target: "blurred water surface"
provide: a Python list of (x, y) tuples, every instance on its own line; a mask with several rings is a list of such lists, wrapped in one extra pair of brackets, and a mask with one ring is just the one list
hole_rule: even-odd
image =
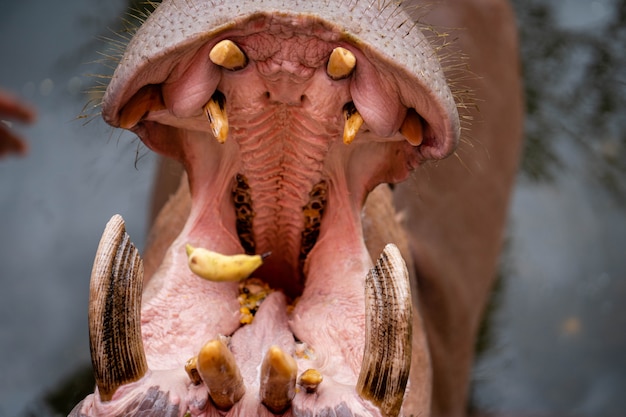
[(113, 35), (107, 28), (116, 27), (126, 7), (125, 1), (68, 0), (60, 2), (26, 0), (19, 2), (2, 1), (0, 17), (0, 86), (22, 96), (38, 108), (38, 122), (31, 127), (15, 126), (29, 139), (30, 151), (26, 158), (9, 158), (0, 162), (0, 416), (14, 416), (89, 360), (87, 332), (87, 310), (89, 277), (96, 248), (105, 223), (115, 213), (121, 213), (128, 222), (129, 232), (141, 247), (145, 233), (147, 205), (153, 162), (150, 156), (136, 160), (137, 145), (132, 136), (111, 130), (98, 117), (88, 124), (77, 118), (88, 100), (84, 92), (95, 80), (87, 74), (100, 73), (104, 70), (94, 62), (102, 58), (97, 52), (104, 50), (104, 44), (96, 38)]
[[(626, 411), (626, 308), (626, 216), (624, 170), (626, 142), (625, 98), (626, 2), (622, 0), (515, 1), (522, 41), (528, 105), (527, 138), (524, 163), (514, 195), (501, 278), (487, 320), (473, 377), (472, 406), (475, 412), (512, 415), (618, 416)], [(54, 415), (60, 409), (39, 401), (89, 362), (86, 318), (89, 277), (93, 258), (104, 224), (114, 212), (123, 214), (130, 234), (141, 249), (146, 231), (147, 202), (155, 160), (129, 135), (112, 130), (97, 118), (86, 124), (79, 118), (87, 99), (83, 91), (95, 82), (88, 74), (106, 71), (96, 62), (105, 48), (99, 37), (112, 37), (126, 6), (125, 1), (68, 0), (61, 2), (26, 0), (19, 2), (2, 1), (0, 27), (0, 85), (29, 99), (40, 111), (37, 125), (19, 128), (29, 139), (31, 150), (28, 158), (0, 160), (0, 417), (22, 414)]]
[(626, 310), (626, 166), (626, 54), (626, 2), (622, 0), (586, 1), (571, 0), (561, 1), (514, 1), (519, 22), (527, 97), (526, 143), (523, 167), (514, 196), (502, 277), (486, 326), (487, 347), (480, 354), (474, 371), (473, 404), (478, 411), (509, 415), (617, 416), (626, 414), (626, 331)]

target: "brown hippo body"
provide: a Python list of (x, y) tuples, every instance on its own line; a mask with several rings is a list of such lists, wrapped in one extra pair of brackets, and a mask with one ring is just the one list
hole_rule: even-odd
[[(124, 236), (121, 219), (112, 220), (103, 237), (94, 268), (90, 314), (92, 353), (98, 386), (70, 415), (292, 415), (296, 416), (401, 415), (455, 416), (464, 414), (476, 333), (495, 277), (510, 193), (517, 168), (522, 132), (522, 97), (514, 17), (506, 1), (443, 1), (423, 6), (418, 2), (289, 2), (275, 1), (211, 3), (176, 0), (162, 3), (132, 39), (104, 98), (103, 115), (110, 124), (134, 130), (146, 145), (167, 158), (156, 181), (155, 207), (164, 207), (156, 217), (142, 266), (119, 257), (135, 251)], [(202, 280), (187, 268), (186, 243), (227, 255), (272, 253), (254, 275), (272, 288), (250, 325), (241, 320), (241, 284)], [(312, 388), (302, 374), (313, 367), (324, 379)], [(208, 358), (222, 365), (200, 365)], [(186, 368), (189, 357), (199, 362)], [(137, 293), (144, 282), (143, 301)], [(336, 63), (335, 52), (346, 59)]]

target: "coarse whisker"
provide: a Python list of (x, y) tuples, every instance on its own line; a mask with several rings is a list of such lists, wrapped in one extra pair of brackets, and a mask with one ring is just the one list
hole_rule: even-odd
[(473, 175), (473, 171), (471, 169), (465, 162), (463, 158), (459, 155), (458, 151), (454, 151), (453, 155), (459, 162), (469, 175)]

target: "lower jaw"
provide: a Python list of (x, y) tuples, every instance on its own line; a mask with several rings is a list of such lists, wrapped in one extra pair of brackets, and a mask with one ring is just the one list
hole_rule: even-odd
[[(184, 371), (185, 361), (197, 354), (206, 342), (230, 335), (230, 348), (241, 371), (245, 385), (245, 395), (229, 410), (228, 415), (274, 415), (259, 400), (259, 390), (262, 383), (259, 369), (269, 348), (274, 345), (296, 359), (298, 374), (309, 368), (317, 369), (325, 378), (312, 395), (299, 386), (285, 415), (325, 415), (332, 410), (337, 415), (380, 415), (380, 409), (357, 392), (366, 345), (367, 321), (364, 281), (371, 264), (357, 218), (354, 234), (330, 228), (323, 231), (318, 242), (309, 255), (305, 268), (308, 273), (304, 291), (294, 306), (280, 291), (273, 292), (263, 303), (251, 324), (242, 326), (237, 284), (208, 282), (196, 277), (187, 269), (184, 245), (191, 236), (183, 231), (170, 247), (161, 266), (146, 286), (141, 311), (141, 327), (148, 371), (135, 382), (120, 386), (112, 395), (111, 402), (103, 401), (95, 395), (94, 402), (105, 416), (113, 411), (133, 407), (129, 399), (145, 397), (153, 387), (158, 387), (152, 396), (165, 395), (169, 405), (177, 403), (192, 414), (210, 415), (215, 409), (204, 385), (195, 386)], [(332, 264), (329, 259), (342, 260)], [(410, 293), (407, 299), (410, 306)]]

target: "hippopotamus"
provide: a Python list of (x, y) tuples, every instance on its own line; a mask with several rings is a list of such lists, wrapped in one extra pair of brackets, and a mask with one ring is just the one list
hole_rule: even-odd
[[(496, 273), (509, 199), (517, 168), (522, 134), (522, 97), (515, 22), (510, 6), (503, 0), (382, 1), (274, 0), (164, 0), (136, 30), (117, 66), (102, 101), (102, 115), (108, 124), (133, 131), (147, 147), (164, 157), (163, 170), (177, 183), (156, 181), (155, 189), (163, 206), (154, 222), (146, 250), (141, 256), (125, 230), (124, 220), (116, 214), (106, 226), (92, 268), (89, 315), (90, 343), (96, 390), (76, 406), (69, 416), (456, 416), (465, 414), (475, 339)], [(236, 272), (262, 257), (262, 265), (244, 277), (200, 276), (192, 270), (190, 248), (203, 248), (223, 271)]]

